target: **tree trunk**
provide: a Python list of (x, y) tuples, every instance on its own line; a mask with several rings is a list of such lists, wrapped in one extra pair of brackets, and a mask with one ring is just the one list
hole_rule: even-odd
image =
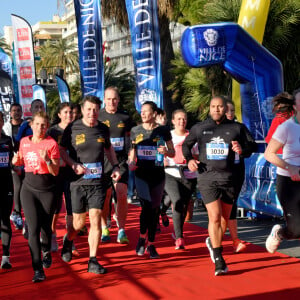
[(173, 80), (173, 75), (169, 71), (171, 67), (171, 60), (174, 59), (174, 53), (169, 26), (170, 24), (169, 19), (164, 15), (159, 18), (160, 36), (161, 57), (162, 73), (163, 92), (164, 102), (164, 109), (166, 112), (168, 120), (169, 121), (171, 120), (171, 116), (173, 111), (178, 108), (181, 107), (180, 103), (174, 103), (172, 100), (172, 93), (169, 91), (167, 91), (167, 88)]

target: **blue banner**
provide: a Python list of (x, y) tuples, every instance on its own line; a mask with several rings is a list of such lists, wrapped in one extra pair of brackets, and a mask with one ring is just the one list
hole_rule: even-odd
[(163, 97), (162, 82), (161, 65), (160, 42), (159, 27), (157, 13), (157, 1), (138, 1), (126, 0), (126, 5), (130, 28), (132, 47), (132, 52), (136, 78), (136, 92), (135, 101), (136, 109), (140, 112), (142, 104), (146, 101), (151, 101), (156, 103), (159, 108), (163, 109)]
[(5, 122), (10, 120), (10, 109), (11, 105), (14, 101), (13, 93), (12, 78), (12, 62), (10, 58), (1, 47), (0, 50), (0, 109), (4, 114), (4, 120)]
[(12, 62), (9, 56), (5, 52), (1, 47), (0, 49), (0, 70), (2, 70), (6, 72), (10, 77), (12, 80)]
[(17, 73), (15, 61), (15, 52), (14, 43), (13, 41), (12, 48), (12, 54), (13, 58), (12, 65), (12, 74), (13, 88), (15, 96), (15, 99), (16, 103), (20, 103), (19, 98), (19, 89), (18, 84)]
[(81, 84), (83, 96), (91, 95), (96, 96), (103, 100), (104, 92), (104, 68), (102, 48), (102, 37), (100, 3), (100, 0), (74, 0), (75, 13), (76, 17), (78, 38), (79, 57), (79, 61), (81, 77)]
[(246, 169), (245, 176), (245, 180), (239, 196), (238, 202), (238, 206), (249, 210), (268, 215), (281, 217), (283, 213), (281, 206), (276, 193), (276, 166), (273, 165), (266, 161), (263, 154), (253, 153), (251, 157), (245, 160), (245, 165)]
[(36, 84), (33, 84), (32, 87), (33, 91), (33, 95), (32, 100), (38, 99), (42, 100), (42, 101), (44, 105), (46, 111), (47, 106), (46, 105), (46, 97), (44, 88), (40, 85)]
[(68, 102), (69, 104), (70, 100), (70, 90), (68, 85), (66, 81), (61, 77), (57, 75), (56, 76), (56, 80), (58, 88), (59, 95), (61, 103)]

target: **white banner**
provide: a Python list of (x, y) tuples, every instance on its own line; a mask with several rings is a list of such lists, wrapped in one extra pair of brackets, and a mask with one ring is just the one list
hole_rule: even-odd
[(31, 103), (33, 99), (33, 92), (32, 85), (36, 83), (35, 73), (34, 54), (33, 47), (32, 32), (31, 27), (27, 21), (20, 17), (12, 14), (11, 16), (12, 20), (12, 24), (14, 40), (15, 58), (15, 63), (17, 74), (18, 87), (19, 95), (19, 101), (23, 109), (23, 113), (25, 117), (31, 115), (30, 108)]

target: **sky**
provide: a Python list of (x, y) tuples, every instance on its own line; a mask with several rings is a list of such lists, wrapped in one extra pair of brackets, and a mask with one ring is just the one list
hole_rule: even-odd
[(32, 25), (33, 25), (40, 21), (51, 21), (53, 15), (58, 13), (57, 6), (57, 0), (0, 0), (0, 36), (3, 35), (3, 26), (11, 26), (11, 14), (15, 14), (22, 17), (26, 20)]

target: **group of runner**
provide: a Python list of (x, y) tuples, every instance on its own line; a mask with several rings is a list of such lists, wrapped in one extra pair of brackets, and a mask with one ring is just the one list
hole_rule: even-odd
[[(215, 268), (215, 276), (227, 273), (228, 269), (222, 254), (222, 238), (228, 226), (233, 240), (234, 251), (238, 252), (245, 249), (245, 245), (237, 238), (236, 215), (236, 203), (244, 176), (244, 158), (249, 157), (256, 149), (256, 144), (246, 127), (242, 124), (231, 119), (230, 114), (226, 115), (232, 103), (220, 96), (213, 97), (210, 102), (208, 119), (193, 126), (190, 131), (186, 130), (187, 115), (183, 109), (174, 111), (172, 117), (173, 130), (156, 122), (158, 108), (153, 102), (144, 102), (141, 108), (141, 123), (135, 126), (128, 114), (118, 109), (120, 99), (117, 88), (111, 86), (105, 90), (104, 99), (105, 106), (101, 110), (101, 100), (93, 95), (84, 97), (81, 107), (82, 118), (72, 120), (71, 106), (62, 103), (58, 112), (59, 122), (48, 130), (49, 122), (42, 106), (35, 112), (32, 108), (33, 116), (30, 126), (22, 124), (17, 135), (22, 137), (19, 147), (14, 149), (10, 138), (2, 133), (0, 137), (0, 176), (5, 185), (1, 192), (5, 201), (1, 201), (1, 233), (3, 252), (1, 268), (10, 268), (9, 251), (11, 236), (9, 217), (12, 207), (13, 186), (10, 161), (14, 172), (25, 166), (25, 173), (20, 196), (28, 229), (29, 245), (34, 273), (33, 282), (45, 281), (44, 269), (50, 267), (52, 263), (51, 251), (57, 251), (55, 229), (57, 217), (62, 205), (62, 197), (64, 193), (67, 215), (67, 232), (64, 237), (61, 257), (66, 262), (71, 262), (74, 252), (74, 241), (78, 233), (85, 225), (88, 210), (90, 226), (88, 237), (89, 249), (88, 272), (103, 274), (108, 270), (97, 261), (97, 252), (100, 240), (104, 242), (111, 240), (107, 222), (111, 198), (115, 203), (115, 218), (118, 228), (117, 242), (123, 244), (130, 243), (126, 233), (128, 169), (135, 172), (136, 193), (141, 205), (139, 238), (136, 247), (136, 255), (143, 256), (147, 250), (151, 259), (160, 258), (154, 243), (164, 192), (171, 201), (165, 203), (162, 214), (163, 222), (167, 226), (166, 208), (172, 204), (175, 244), (175, 250), (185, 249), (183, 227), (188, 205), (197, 183), (208, 213), (209, 222), (208, 227), (209, 236), (205, 241)], [(297, 174), (299, 168), (271, 156), (274, 164), (292, 174), (292, 180), (298, 180)], [(296, 236), (278, 226), (273, 230), (276, 241)], [(20, 207), (16, 202), (13, 215), (20, 216)], [(40, 100), (34, 100), (31, 107), (42, 105)], [(272, 148), (271, 142), (267, 153), (277, 149), (277, 144)], [(295, 108), (300, 111), (298, 93)], [(3, 117), (0, 113), (0, 130), (3, 125)], [(294, 123), (300, 118), (297, 113)], [(14, 137), (17, 130), (12, 130)], [(285, 143), (280, 140), (279, 146)]]

